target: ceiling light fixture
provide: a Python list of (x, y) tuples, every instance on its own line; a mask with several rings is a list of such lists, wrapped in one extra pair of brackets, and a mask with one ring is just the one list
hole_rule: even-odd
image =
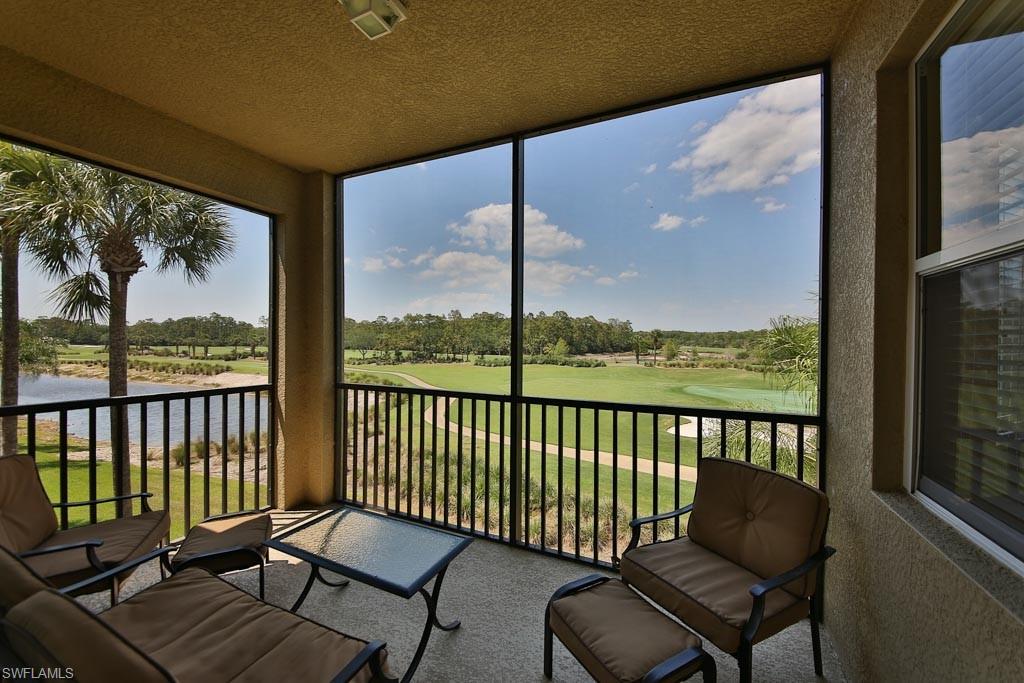
[(407, 18), (407, 9), (401, 0), (338, 0), (343, 6), (352, 24), (371, 41), (391, 33), (396, 25)]

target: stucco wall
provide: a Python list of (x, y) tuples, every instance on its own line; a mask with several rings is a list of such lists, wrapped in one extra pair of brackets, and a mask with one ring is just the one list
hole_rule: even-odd
[(833, 507), (829, 540), (839, 551), (827, 573), (826, 622), (847, 673), (854, 680), (930, 681), (951, 680), (1024, 680), (1024, 623), (967, 572), (913, 520), (936, 519), (900, 490), (902, 482), (909, 231), (907, 170), (909, 161), (907, 65), (953, 4), (952, 0), (869, 0), (861, 5), (832, 60), (832, 224), (831, 229), (828, 430), (829, 492)]
[(332, 498), (332, 435), (329, 425), (333, 417), (333, 353), (325, 334), (330, 332), (332, 284), (329, 256), (332, 248), (331, 198), (328, 179), (322, 173), (303, 174), (217, 137), (196, 129), (9, 50), (0, 47), (0, 134), (65, 152), (273, 214), (278, 247), (276, 270), (278, 285), (277, 333), (278, 351), (276, 417), (278, 421), (278, 505), (293, 506), (303, 502), (324, 502)]

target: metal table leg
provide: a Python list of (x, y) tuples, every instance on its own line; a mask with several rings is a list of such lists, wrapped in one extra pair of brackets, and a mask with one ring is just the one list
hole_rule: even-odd
[(428, 613), (420, 641), (413, 659), (407, 671), (401, 679), (402, 683), (408, 683), (411, 679), (417, 668), (423, 655), (433, 628), (438, 628), (444, 631), (451, 631), (460, 627), (461, 622), (457, 620), (442, 625), (437, 616), (437, 604), (442, 583), (447, 569), (446, 565), (438, 574), (429, 594), (425, 588), (419, 591), (426, 601)]
[(297, 600), (290, 609), (291, 612), (297, 612), (307, 597), (313, 584), (317, 580), (330, 587), (338, 588), (347, 586), (349, 583), (348, 579), (343, 579), (338, 582), (330, 582), (323, 578), (317, 565), (310, 564), (310, 574)]

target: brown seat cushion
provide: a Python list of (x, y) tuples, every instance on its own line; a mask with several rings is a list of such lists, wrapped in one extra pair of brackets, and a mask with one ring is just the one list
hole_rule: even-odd
[(16, 552), (23, 552), (34, 548), (54, 533), (58, 525), (54, 511), (39, 477), (34, 459), (28, 456), (9, 456), (0, 458), (0, 545)]
[[(206, 521), (192, 528), (173, 557), (172, 565), (179, 566), (199, 554), (221, 549), (239, 546), (253, 549), (265, 557), (268, 550), (261, 544), (269, 538), (272, 530), (272, 521), (269, 514), (260, 513), (256, 514), (240, 515)], [(201, 560), (201, 566), (216, 573), (245, 569), (253, 566), (258, 563), (258, 558), (250, 552), (238, 552)]]
[[(103, 545), (96, 549), (99, 558), (109, 569), (155, 549), (167, 533), (170, 521), (166, 511), (156, 510), (126, 518), (110, 520), (91, 525), (76, 527), (56, 532), (38, 546), (44, 548), (92, 539), (103, 540)], [(96, 571), (89, 563), (84, 548), (27, 558), (26, 562), (32, 569), (58, 587), (66, 586), (94, 575)], [(94, 591), (102, 590), (103, 586), (89, 588)]]
[[(621, 581), (611, 580), (554, 601), (549, 608), (550, 628), (596, 680), (602, 683), (639, 681), (652, 668), (670, 657), (691, 647), (700, 647), (700, 639), (653, 607)], [(699, 670), (701, 664), (699, 660), (676, 680), (682, 680)]]
[[(727, 652), (735, 652), (739, 646), (741, 631), (749, 617), (753, 602), (748, 589), (763, 579), (685, 537), (676, 540), (639, 547), (623, 555), (620, 568), (623, 579)], [(764, 619), (754, 641), (760, 641), (808, 615), (809, 601), (776, 589), (766, 594)]]
[[(828, 500), (824, 493), (791, 477), (743, 462), (720, 458), (704, 458), (699, 461), (693, 508), (687, 524), (687, 536), (696, 543), (764, 578), (776, 576), (803, 563), (821, 548), (828, 515)], [(816, 584), (813, 573), (803, 579), (787, 584), (786, 589), (798, 596), (810, 597)]]
[[(364, 648), (365, 642), (334, 631), (279, 608), (266, 604), (201, 568), (187, 568), (168, 579), (135, 595), (100, 615), (101, 619), (166, 668), (180, 681), (326, 681), (330, 680)], [(371, 673), (367, 665), (354, 680), (362, 682), (370, 680)]]
[(27, 598), (8, 611), (4, 621), (4, 632), (13, 651), (27, 666), (41, 668), (71, 668), (74, 672), (74, 679), (80, 683), (107, 683), (111, 681), (130, 681), (144, 683), (166, 683), (173, 680), (165, 670), (95, 616), (72, 600), (48, 588)]
[(45, 580), (36, 574), (20, 559), (7, 549), (0, 547), (0, 590), (0, 616), (17, 604), (28, 597), (49, 587)]

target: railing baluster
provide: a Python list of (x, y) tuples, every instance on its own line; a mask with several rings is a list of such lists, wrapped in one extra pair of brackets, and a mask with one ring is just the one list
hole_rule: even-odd
[(593, 558), (596, 564), (599, 560), (599, 512), (600, 508), (599, 503), (599, 472), (599, 456), (600, 452), (599, 419), (600, 411), (594, 408), (594, 426), (592, 452), (593, 452), (593, 485), (594, 489), (593, 502)]
[(635, 519), (639, 516), (638, 511), (638, 432), (638, 412), (634, 409), (632, 412), (632, 428), (631, 430), (632, 444), (632, 514), (631, 519)]
[(238, 424), (239, 434), (238, 438), (239, 448), (238, 471), (239, 499), (239, 510), (243, 510), (247, 509), (245, 501), (245, 445), (247, 436), (245, 430), (245, 392), (238, 393), (238, 408), (239, 414)]
[[(452, 439), (450, 435), (452, 431), (449, 427), (449, 413), (452, 409), (452, 403), (445, 396), (444, 401), (444, 485), (442, 486), (444, 502), (444, 525), (449, 524), (449, 511), (452, 492), (452, 488), (449, 483), (452, 477), (452, 468), (450, 463), (452, 446)], [(458, 496), (462, 499), (462, 490), (458, 490)], [(461, 525), (463, 521), (457, 518), (457, 524)], [(459, 429), (463, 429), (460, 425)]]
[(254, 446), (254, 509), (260, 509), (260, 490), (261, 448), (261, 427), (260, 402), (261, 391), (254, 391), (254, 431), (255, 435)]
[(27, 417), (27, 444), (28, 454), (34, 459), (36, 456), (36, 413), (30, 413)]
[(147, 442), (148, 436), (147, 432), (148, 428), (147, 424), (148, 416), (148, 403), (144, 401), (139, 404), (140, 430), (140, 492), (149, 492), (148, 477), (148, 446)]
[[(456, 473), (456, 525), (462, 527), (462, 478), (463, 456), (463, 442), (462, 436), (464, 413), (464, 403), (462, 399), (458, 399), (457, 424), (458, 433)], [(444, 520), (446, 526), (449, 522), (450, 495), (449, 490), (450, 473), (449, 468), (449, 439), (448, 439), (450, 420), (446, 410), (445, 421), (445, 459), (444, 482), (444, 499), (445, 503)], [(451, 402), (446, 400), (450, 410)]]
[[(67, 411), (61, 410), (59, 414), (59, 499), (62, 504), (68, 502), (68, 420)], [(68, 508), (62, 506), (60, 515), (61, 529), (67, 529), (69, 524), (68, 515)]]
[[(523, 460), (524, 462), (524, 476), (525, 486), (523, 487), (524, 495), (524, 541), (527, 546), (530, 544), (530, 490), (532, 482), (531, 475), (531, 462), (532, 458), (531, 445), (531, 404), (525, 401), (524, 406), (525, 451)], [(514, 447), (518, 449), (524, 448), (522, 444), (515, 444)], [(515, 411), (513, 410), (513, 415), (512, 419), (515, 419)]]
[[(456, 448), (456, 465), (457, 469), (455, 486), (459, 493), (458, 497), (455, 504), (455, 513), (456, 517), (459, 521), (459, 526), (462, 526), (463, 515), (465, 512), (462, 508), (462, 497), (463, 493), (462, 486), (462, 471), (465, 466), (463, 462), (463, 444), (462, 431), (465, 427), (466, 422), (463, 418), (463, 407), (464, 401), (461, 397), (459, 400), (459, 444)], [(476, 438), (476, 424), (470, 427), (471, 440)]]
[(402, 443), (402, 407), (401, 409), (402, 396), (401, 392), (395, 392), (396, 414), (395, 437), (395, 453), (394, 506), (396, 512), (400, 512), (402, 499), (401, 493)]
[(804, 472), (805, 442), (804, 423), (797, 424), (797, 449), (796, 468), (797, 477), (800, 481), (804, 481)]
[(574, 552), (576, 559), (580, 559), (580, 531), (581, 515), (580, 511), (581, 503), (581, 412), (578, 405), (575, 410), (575, 500), (574, 509), (575, 513), (574, 528)]
[(368, 390), (364, 390), (362, 403), (363, 409), (362, 451), (362, 497), (361, 502), (365, 505), (368, 501), (368, 459), (369, 441), (368, 437), (370, 404), (369, 406), (369, 394)]
[[(484, 472), (484, 528), (485, 536), (491, 537), (490, 510), (490, 468), (491, 434), (490, 429), (491, 421), (490, 417), (491, 413), (491, 400), (485, 401), (485, 411)], [(474, 426), (474, 440), (476, 435), (476, 431)]]
[[(674, 433), (674, 509), (678, 510), (681, 506), (680, 493), (681, 458), (680, 417), (677, 413), (674, 417), (675, 426)], [(679, 537), (680, 527), (679, 515), (674, 518), (674, 533), (675, 537)]]
[[(341, 413), (340, 436), (341, 453), (340, 472), (340, 484), (338, 497), (343, 500), (348, 497), (348, 479), (350, 475), (349, 450), (349, 442), (348, 438), (350, 422), (349, 411), (349, 389), (345, 388), (341, 390)], [(274, 419), (268, 415), (271, 422)]]
[(699, 466), (699, 461), (703, 456), (703, 420), (702, 416), (697, 416), (697, 431), (696, 456)]
[(425, 435), (426, 409), (424, 408), (425, 396), (420, 395), (418, 412), (419, 417), (419, 476), (417, 485), (418, 493), (419, 518), (423, 519), (424, 493), (425, 457), (424, 453)]
[(203, 396), (203, 513), (204, 519), (210, 516), (210, 404), (210, 400), (209, 396)]
[(542, 550), (546, 548), (547, 516), (546, 518), (547, 508), (546, 488), (547, 478), (547, 418), (548, 406), (541, 403), (541, 460), (540, 505), (540, 546)]
[(751, 439), (752, 435), (752, 423), (749, 418), (745, 420), (744, 426), (745, 436), (744, 434), (745, 442), (745, 461), (749, 463), (752, 459), (752, 443)]
[(618, 465), (618, 411), (613, 409), (612, 414), (612, 511), (611, 526), (612, 554), (613, 558), (617, 558), (618, 538)]
[[(163, 509), (167, 510), (171, 510), (170, 477), (170, 402), (167, 398), (162, 401), (162, 433), (163, 479), (162, 483)], [(166, 539), (170, 540), (170, 532), (169, 530)]]
[[(96, 409), (92, 407), (88, 409), (88, 445), (89, 471), (88, 476), (89, 500), (95, 500), (99, 497), (97, 494), (97, 449), (96, 426)], [(97, 521), (97, 506), (90, 503), (89, 510), (90, 523), (95, 524)], [(112, 453), (112, 458), (118, 456)]]
[[(659, 514), (658, 501), (658, 491), (660, 482), (659, 469), (659, 435), (658, 412), (652, 413), (652, 444), (653, 448), (652, 457), (652, 463), (653, 467), (652, 476), (652, 514)], [(656, 543), (658, 539), (658, 530), (659, 524), (655, 523), (653, 526), (653, 539)]]
[(373, 430), (373, 478), (372, 499), (374, 507), (378, 507), (378, 494), (380, 486), (379, 465), (379, 452), (380, 412), (380, 391), (374, 391), (374, 407)]
[[(476, 485), (476, 424), (477, 412), (476, 399), (471, 400), (471, 419), (472, 427), (471, 431), (472, 437), (470, 443), (470, 494), (469, 498), (470, 506), (470, 527), (471, 531), (475, 531), (476, 519), (475, 511), (476, 507), (475, 501)], [(460, 431), (460, 445), (462, 442), (461, 429)], [(460, 475), (462, 472), (462, 465), (460, 462)], [(460, 482), (460, 501), (462, 487)]]
[(390, 413), (390, 392), (384, 391), (384, 417), (385, 421), (384, 444), (384, 506), (385, 510), (389, 510), (390, 494)]
[(406, 486), (407, 490), (406, 499), (406, 513), (412, 515), (413, 467), (413, 433), (414, 411), (414, 396), (410, 393), (407, 398), (408, 403), (407, 410), (407, 457)]
[(183, 430), (184, 450), (183, 495), (184, 493), (183, 508), (184, 530), (186, 534), (191, 527), (191, 451), (192, 447), (191, 438), (191, 400), (187, 398), (183, 400)]
[[(432, 522), (436, 522), (437, 504), (437, 434), (438, 425), (437, 396), (432, 396), (431, 401), (432, 418), (431, 441), (431, 518)], [(446, 421), (447, 419), (447, 409), (446, 412)]]
[(774, 419), (771, 423), (770, 442), (770, 469), (773, 471), (777, 471), (777, 451), (778, 423)]
[(351, 501), (358, 501), (359, 463), (358, 450), (359, 438), (359, 414), (360, 404), (358, 391), (352, 391), (353, 412), (352, 416), (351, 467)]
[(558, 492), (557, 495), (557, 511), (556, 515), (557, 523), (557, 550), (560, 555), (563, 551), (563, 542), (564, 530), (563, 526), (564, 490), (564, 478), (563, 431), (563, 425), (564, 421), (563, 408), (560, 404), (557, 411), (558, 428), (557, 433), (558, 442), (557, 481)]
[(229, 480), (228, 473), (228, 393), (222, 394), (221, 419), (221, 514), (228, 513), (228, 484)]
[(504, 494), (505, 472), (505, 449), (504, 445), (505, 437), (505, 400), (499, 400), (499, 469), (498, 492), (499, 499), (498, 508), (498, 531), (500, 539), (505, 539), (504, 528), (504, 514), (505, 498)]

